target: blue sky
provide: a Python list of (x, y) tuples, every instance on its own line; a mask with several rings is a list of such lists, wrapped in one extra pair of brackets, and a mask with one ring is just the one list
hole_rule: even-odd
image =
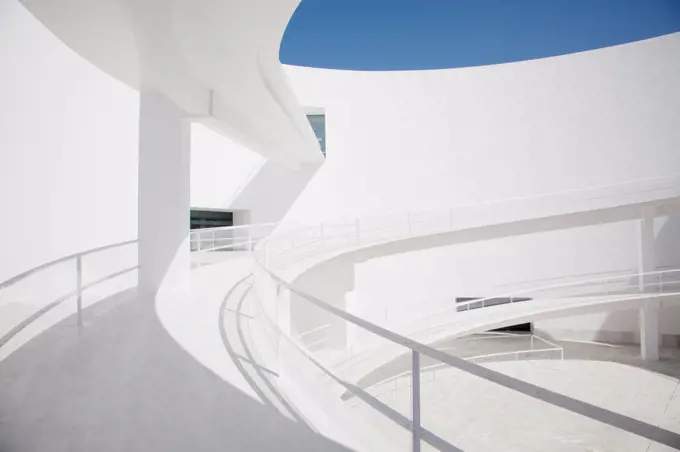
[(280, 57), (283, 63), (317, 67), (370, 70), (431, 69), (485, 65), (553, 56), (625, 43), (680, 31), (680, 0), (339, 0), (303, 0), (290, 22), (282, 42)]

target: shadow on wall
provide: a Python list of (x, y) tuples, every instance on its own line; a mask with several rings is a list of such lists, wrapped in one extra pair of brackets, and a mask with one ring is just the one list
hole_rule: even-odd
[[(593, 333), (594, 341), (635, 344), (639, 343), (638, 310), (633, 310), (612, 312), (606, 315), (599, 331)], [(655, 247), (657, 270), (663, 270), (680, 269), (680, 216), (668, 216), (666, 221), (656, 235)], [(680, 347), (680, 300), (665, 299), (662, 303), (662, 310), (660, 330), (662, 334), (662, 345), (666, 347)], [(680, 279), (680, 275), (671, 275), (670, 279), (675, 280)], [(676, 284), (673, 289), (677, 291), (680, 290), (680, 285)], [(630, 284), (637, 284), (637, 280), (631, 280)]]

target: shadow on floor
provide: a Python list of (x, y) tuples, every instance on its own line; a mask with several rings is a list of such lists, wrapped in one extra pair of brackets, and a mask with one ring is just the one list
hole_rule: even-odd
[(138, 299), (136, 292), (128, 291), (101, 302), (85, 311), (85, 327), (79, 332), (74, 318), (67, 319), (38, 336), (0, 363), (0, 452), (106, 452), (137, 451), (219, 452), (344, 451), (348, 449), (279, 414), (275, 409), (247, 396), (203, 367), (177, 345), (165, 331), (157, 318), (152, 300)]

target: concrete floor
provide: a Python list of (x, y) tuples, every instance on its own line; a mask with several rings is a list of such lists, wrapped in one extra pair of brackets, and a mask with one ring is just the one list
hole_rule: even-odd
[[(588, 342), (562, 341), (550, 338), (550, 341), (563, 349), (564, 360), (590, 360), (614, 362), (652, 371), (667, 376), (680, 379), (680, 349), (661, 349), (659, 361), (646, 361), (641, 358), (639, 346), (633, 345), (619, 345)], [(466, 358), (488, 354), (530, 350), (529, 336), (518, 335), (493, 338), (481, 334), (460, 338), (437, 341), (433, 346), (454, 356)], [(389, 362), (370, 372), (358, 380), (357, 384), (364, 389), (398, 374), (410, 371), (411, 367), (410, 355), (404, 355)], [(556, 351), (546, 351), (539, 354), (520, 356), (520, 360), (542, 359), (559, 359), (561, 355)], [(420, 367), (424, 368), (439, 363), (423, 355)], [(536, 340), (534, 344), (534, 350), (549, 349), (549, 345)], [(510, 359), (515, 359), (513, 355), (498, 358), (498, 361), (506, 361)]]
[(172, 339), (160, 323), (152, 300), (139, 298), (134, 291), (127, 291), (101, 302), (85, 311), (85, 327), (79, 331), (72, 316), (42, 333), (0, 363), (0, 452), (17, 452), (226, 451), (343, 451), (347, 449), (313, 432), (307, 427), (280, 414), (275, 408), (254, 399), (201, 365)]
[[(0, 363), (0, 452), (161, 451), (339, 451), (348, 449), (314, 432), (281, 392), (268, 370), (257, 365), (257, 351), (248, 343), (247, 317), (238, 317), (248, 284), (234, 285), (244, 275), (242, 257), (235, 254), (202, 259), (195, 272), (195, 298), (155, 303), (138, 297), (134, 290), (121, 293), (86, 309), (84, 329), (79, 330), (72, 316), (43, 332)], [(423, 426), (465, 451), (653, 451), (672, 450), (612, 427), (449, 368), (423, 376)], [(496, 370), (677, 432), (680, 407), (675, 396), (680, 372), (680, 350), (664, 350), (658, 363), (640, 361), (638, 347), (610, 347), (602, 345), (560, 342), (565, 351), (566, 361), (527, 361), (487, 364)], [(374, 429), (400, 445), (396, 450), (410, 450), (410, 433), (369, 406), (352, 398), (346, 402)], [(437, 347), (449, 347), (449, 354), (464, 356), (527, 348), (513, 339), (503, 342), (441, 341)], [(364, 377), (358, 384), (364, 388), (410, 367), (410, 361), (398, 359)], [(381, 400), (406, 417), (410, 417), (410, 393), (406, 387), (380, 396)], [(384, 388), (377, 387), (370, 390), (376, 394)], [(224, 284), (215, 290), (217, 280)]]
[[(520, 451), (593, 452), (597, 451), (626, 452), (670, 451), (675, 449), (655, 443), (617, 428), (581, 416), (454, 369), (447, 369), (423, 378), (421, 389), (422, 426), (464, 451)], [(672, 431), (680, 432), (680, 393), (677, 379), (638, 368), (611, 362), (568, 360), (547, 360), (489, 363), (488, 367), (512, 376)], [(385, 392), (379, 385), (368, 392), (381, 393), (380, 400), (402, 413), (410, 413), (410, 388), (406, 382), (393, 391)], [(357, 414), (366, 417), (367, 421), (381, 415), (375, 411), (359, 405)], [(422, 450), (435, 450), (425, 443)]]

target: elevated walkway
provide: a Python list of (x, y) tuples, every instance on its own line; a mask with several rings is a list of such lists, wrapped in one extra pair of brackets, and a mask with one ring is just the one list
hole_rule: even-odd
[[(103, 300), (83, 311), (84, 327), (78, 328), (76, 316), (69, 317), (43, 332), (0, 362), (0, 449), (14, 452), (171, 451), (250, 451), (279, 452), (283, 450), (308, 451), (344, 451), (348, 449), (315, 433), (305, 425), (288, 418), (260, 400), (240, 378), (224, 349), (219, 334), (217, 313), (210, 302), (200, 297), (175, 299), (173, 319), (160, 303), (158, 314), (154, 301), (138, 296), (133, 289)], [(223, 295), (241, 275), (227, 268), (221, 274), (224, 286), (212, 288), (218, 307)], [(170, 329), (179, 342), (170, 337), (164, 325), (182, 320)], [(205, 343), (215, 340), (216, 349)]]

